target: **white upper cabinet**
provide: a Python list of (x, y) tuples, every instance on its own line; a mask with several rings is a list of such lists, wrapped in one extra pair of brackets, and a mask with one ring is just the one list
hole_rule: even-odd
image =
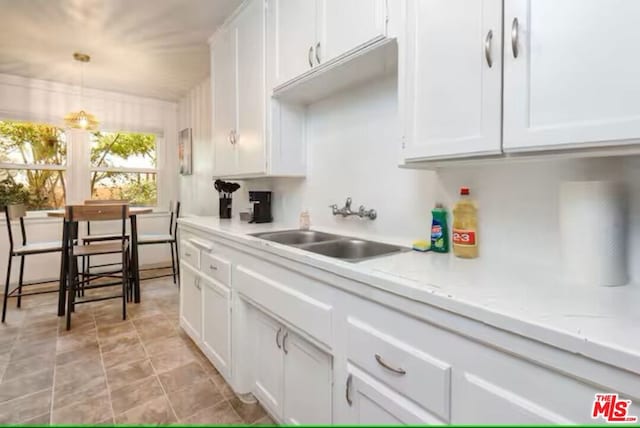
[(603, 1), (599, 0), (510, 0), (505, 2), (504, 75), (504, 151), (600, 146), (611, 142), (615, 144), (638, 143), (640, 136), (640, 59), (636, 53), (640, 44), (640, 28), (637, 21), (640, 16), (640, 2), (636, 0)]
[(275, 47), (274, 51), (275, 77), (272, 85), (276, 88), (295, 80), (309, 71), (346, 53), (386, 37), (387, 9), (385, 0), (268, 0), (268, 8), (273, 16), (270, 29)]
[[(303, 110), (282, 106), (268, 98), (266, 84), (272, 77), (267, 72), (267, 63), (271, 65), (271, 60), (267, 61), (265, 0), (247, 0), (233, 17), (211, 40), (213, 116), (213, 141), (215, 153), (215, 168), (214, 173), (216, 177), (240, 178), (267, 176), (303, 176), (305, 172)], [(297, 26), (294, 11), (287, 19)], [(294, 6), (307, 2), (288, 1)]]
[(215, 169), (218, 174), (224, 175), (235, 172), (237, 168), (237, 152), (234, 148), (232, 137), (237, 127), (237, 89), (235, 62), (236, 58), (236, 28), (230, 28), (220, 33), (212, 46), (211, 53), (213, 122), (213, 141), (215, 153)]
[(317, 42), (317, 32), (316, 23), (317, 9), (316, 0), (270, 0), (268, 6), (275, 17), (274, 35), (275, 47), (275, 86), (290, 80), (312, 68), (316, 62), (314, 49)]
[(320, 8), (320, 22), (324, 25), (320, 28), (319, 41), (316, 47), (319, 59), (323, 61), (337, 57), (355, 48), (383, 38), (386, 33), (386, 25), (387, 13), (385, 0), (318, 0)]
[(501, 81), (502, 0), (482, 0), (470, 2), (466, 0), (408, 0), (406, 14), (406, 34), (400, 49), (401, 54), (399, 67), (401, 112), (404, 124), (403, 157), (407, 162), (424, 160), (496, 154), (501, 153)]

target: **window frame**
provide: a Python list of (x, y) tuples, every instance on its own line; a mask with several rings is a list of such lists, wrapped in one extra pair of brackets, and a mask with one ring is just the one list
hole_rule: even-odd
[[(100, 167), (92, 167), (90, 157), (91, 137), (91, 131), (68, 129), (52, 120), (40, 117), (13, 117), (1, 114), (0, 121), (29, 122), (39, 124), (46, 124), (61, 128), (65, 134), (66, 152), (65, 165), (43, 164), (24, 164), (0, 162), (0, 170), (48, 170), (63, 171), (67, 184), (65, 194), (65, 203), (82, 201), (91, 198), (90, 179), (93, 171), (102, 172), (143, 173), (156, 174), (157, 198), (155, 206), (149, 206), (155, 213), (163, 213), (167, 210), (161, 208), (169, 205), (171, 187), (167, 175), (171, 172), (166, 170), (166, 138), (162, 129), (122, 129), (118, 131), (112, 131), (110, 127), (101, 127), (101, 131), (107, 133), (142, 133), (156, 135), (156, 168), (141, 168), (119, 167), (110, 168)], [(28, 218), (46, 218), (51, 209), (33, 210), (27, 212)]]
[[(59, 171), (63, 171), (65, 176), (65, 182), (69, 178), (71, 151), (72, 144), (71, 144), (65, 128), (51, 121), (35, 118), (19, 119), (7, 117), (0, 117), (0, 121), (7, 122), (26, 122), (41, 125), (54, 126), (62, 130), (65, 137), (66, 152), (65, 163), (63, 164), (44, 164), (22, 163), (0, 162), (0, 170), (12, 170), (17, 171), (22, 170)], [(26, 214), (32, 213), (37, 214), (34, 216), (40, 216), (36, 213), (44, 213), (45, 216), (48, 211), (53, 211), (50, 209), (43, 209), (41, 210), (31, 210)], [(66, 205), (68, 198), (68, 189), (65, 188), (64, 201)]]
[(155, 136), (156, 150), (156, 168), (106, 167), (93, 167), (91, 164), (90, 155), (92, 140), (91, 132), (87, 132), (87, 148), (88, 173), (89, 181), (87, 184), (89, 194), (89, 198), (92, 198), (90, 186), (91, 174), (94, 172), (104, 172), (154, 174), (156, 175), (156, 204), (148, 207), (157, 210), (165, 200), (161, 191), (162, 178), (162, 172), (161, 163), (165, 157), (160, 154), (164, 152), (164, 135), (156, 130), (125, 130), (113, 131), (108, 129), (100, 129), (101, 132), (113, 134), (118, 133), (132, 133), (151, 134)]

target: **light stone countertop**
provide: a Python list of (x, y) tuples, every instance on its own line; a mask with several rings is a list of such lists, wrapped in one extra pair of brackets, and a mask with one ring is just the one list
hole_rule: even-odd
[[(290, 224), (250, 224), (232, 220), (221, 220), (216, 217), (186, 217), (179, 220), (180, 224), (247, 245), (358, 281), (410, 299), (438, 307), (523, 336), (640, 374), (640, 286), (635, 284), (619, 287), (581, 287), (568, 285), (546, 269), (534, 269), (528, 265), (512, 265), (486, 266), (481, 259), (463, 260), (444, 254), (409, 252), (376, 258), (357, 263), (351, 263), (253, 237), (248, 234), (270, 231), (296, 229)], [(354, 233), (359, 238), (398, 244), (407, 244)], [(342, 234), (331, 229), (314, 227), (313, 230)]]

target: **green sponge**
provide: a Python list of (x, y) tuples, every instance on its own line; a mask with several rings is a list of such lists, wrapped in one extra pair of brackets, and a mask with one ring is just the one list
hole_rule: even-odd
[(413, 242), (412, 248), (417, 251), (424, 252), (430, 251), (430, 241), (424, 240), (417, 240)]

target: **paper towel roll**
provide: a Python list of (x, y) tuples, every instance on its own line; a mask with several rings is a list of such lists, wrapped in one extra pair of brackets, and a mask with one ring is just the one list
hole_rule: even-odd
[(610, 181), (575, 181), (562, 183), (560, 190), (559, 213), (561, 246), (566, 278), (569, 283), (584, 285), (617, 286), (626, 284), (629, 280), (627, 268), (626, 211), (626, 197), (622, 183)]

